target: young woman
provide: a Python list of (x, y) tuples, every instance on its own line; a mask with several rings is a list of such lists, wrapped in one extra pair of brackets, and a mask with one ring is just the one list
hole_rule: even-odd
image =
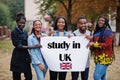
[[(44, 80), (47, 69), (47, 66), (42, 55), (40, 48), (33, 48), (35, 49), (31, 48), (30, 51), (30, 53), (32, 61), (32, 65), (36, 73), (37, 79), (38, 80)], [(41, 42), (40, 44), (41, 38), (43, 35), (41, 32), (42, 24), (39, 20), (37, 20), (33, 22), (33, 26), (32, 33), (28, 38), (28, 46), (31, 46), (39, 44), (40, 46)]]
[(21, 73), (24, 73), (25, 79), (26, 80), (32, 80), (32, 76), (30, 64), (31, 62), (30, 56), (27, 49), (29, 48), (33, 48), (28, 46), (27, 45), (27, 41), (28, 35), (26, 31), (24, 30), (23, 29), (25, 25), (26, 19), (23, 13), (18, 13), (16, 17), (17, 27), (12, 31), (11, 36), (12, 42), (15, 48), (14, 48), (12, 56), (10, 65), (10, 69), (12, 72), (13, 76), (13, 80), (21, 80)]
[(87, 45), (90, 46), (93, 48), (94, 55), (93, 53), (94, 57), (94, 61), (96, 65), (94, 72), (94, 80), (106, 80), (106, 72), (109, 65), (112, 64), (113, 58), (113, 34), (108, 22), (108, 21), (104, 16), (100, 16), (98, 19), (95, 30), (94, 32), (92, 41)]
[[(65, 18), (61, 16), (57, 18), (56, 17), (54, 29), (55, 31), (50, 32), (50, 34), (48, 35), (55, 36), (68, 36), (67, 27), (67, 22)], [(50, 69), (50, 80), (57, 80), (57, 78), (58, 76), (58, 80), (65, 80), (66, 78), (66, 73), (68, 72), (61, 72), (51, 71)]]

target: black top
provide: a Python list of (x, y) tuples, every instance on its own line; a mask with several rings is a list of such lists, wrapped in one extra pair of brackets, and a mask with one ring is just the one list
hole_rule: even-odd
[(32, 69), (30, 67), (30, 63), (31, 61), (30, 56), (27, 49), (23, 49), (22, 46), (25, 45), (23, 46), (27, 45), (27, 41), (28, 35), (26, 31), (24, 30), (20, 30), (20, 29), (16, 27), (12, 32), (11, 35), (12, 42), (15, 48), (14, 49), (12, 55), (10, 67), (10, 70), (14, 72), (28, 72)]

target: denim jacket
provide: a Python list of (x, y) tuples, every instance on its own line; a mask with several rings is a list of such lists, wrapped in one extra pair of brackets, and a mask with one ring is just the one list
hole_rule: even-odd
[[(39, 48), (35, 48), (33, 49), (29, 49), (32, 61), (32, 64), (44, 64), (42, 65), (46, 66), (46, 64), (41, 52), (41, 49)], [(35, 35), (35, 34), (32, 33), (28, 38), (28, 46), (32, 46), (40, 43), (40, 40), (37, 39)]]
[[(57, 29), (54, 34), (51, 36), (59, 36), (59, 31)], [(68, 36), (68, 32), (64, 30), (64, 36)]]

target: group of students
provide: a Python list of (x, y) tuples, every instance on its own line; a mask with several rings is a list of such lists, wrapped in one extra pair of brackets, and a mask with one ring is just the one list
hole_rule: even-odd
[[(67, 30), (67, 20), (63, 17), (61, 16), (56, 18), (54, 28), (49, 34), (50, 35), (46, 35), (41, 32), (42, 24), (40, 20), (35, 20), (33, 23), (33, 27), (30, 35), (28, 36), (27, 32), (23, 29), (25, 25), (26, 19), (23, 13), (18, 13), (16, 17), (16, 19), (17, 27), (11, 32), (11, 36), (12, 42), (15, 48), (14, 48), (11, 60), (10, 67), (11, 72), (12, 70), (13, 80), (21, 80), (21, 73), (24, 73), (25, 79), (26, 80), (32, 80), (31, 61), (32, 63), (32, 65), (36, 73), (37, 80), (43, 80), (45, 79), (45, 75), (48, 67), (42, 55), (41, 49), (39, 48), (42, 48), (41, 41), (41, 37), (46, 36), (70, 36), (69, 32)], [(113, 58), (113, 45), (112, 47), (113, 41), (113, 34), (111, 29), (108, 23), (108, 20), (103, 16), (99, 16), (98, 20), (96, 24), (96, 27), (92, 36), (89, 34), (91, 33), (87, 28), (86, 23), (87, 25), (87, 19), (84, 17), (82, 16), (77, 19), (77, 25), (78, 29), (73, 32), (72, 35), (73, 36), (85, 36), (89, 41), (88, 45), (85, 47), (92, 49), (93, 54), (92, 54), (94, 57), (95, 66), (94, 75), (94, 80), (106, 80), (106, 72), (109, 65), (112, 64)], [(61, 72), (53, 71), (49, 70), (50, 78), (50, 80), (66, 80), (66, 76), (67, 72)], [(90, 54), (89, 54), (85, 70), (81, 72), (81, 80), (88, 80), (90, 63), (89, 58), (90, 58)], [(71, 72), (71, 74), (72, 80), (78, 80), (79, 72), (79, 71), (77, 72)], [(29, 52), (28, 50), (29, 48)]]

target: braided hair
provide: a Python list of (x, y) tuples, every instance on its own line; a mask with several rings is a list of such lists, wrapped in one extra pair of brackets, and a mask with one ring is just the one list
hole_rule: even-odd
[(110, 25), (109, 26), (109, 21), (106, 19), (108, 18), (106, 18), (102, 15), (101, 14), (98, 18), (99, 21), (99, 18), (104, 18), (105, 19), (105, 23), (104, 23), (103, 27), (99, 27), (98, 22), (97, 20), (97, 22), (95, 30), (93, 34), (93, 35), (100, 30), (101, 30), (100, 37), (98, 41), (101, 42), (102, 42), (102, 39), (105, 31), (107, 30), (111, 30), (112, 32)]
[[(102, 41), (105, 31), (111, 31), (112, 33), (112, 30), (109, 24), (109, 21), (103, 16), (99, 16), (98, 20), (100, 18), (104, 18), (105, 19), (105, 23), (104, 23), (103, 27), (99, 27), (98, 22), (97, 20), (96, 28), (93, 34), (93, 35), (99, 31), (100, 30), (101, 30), (100, 35), (98, 41), (98, 42), (102, 42)], [(112, 41), (112, 45), (113, 55), (114, 61), (115, 59), (114, 49), (114, 45), (113, 42), (114, 44), (114, 39)], [(108, 35), (110, 35), (109, 33)], [(114, 38), (114, 35), (113, 36)]]

